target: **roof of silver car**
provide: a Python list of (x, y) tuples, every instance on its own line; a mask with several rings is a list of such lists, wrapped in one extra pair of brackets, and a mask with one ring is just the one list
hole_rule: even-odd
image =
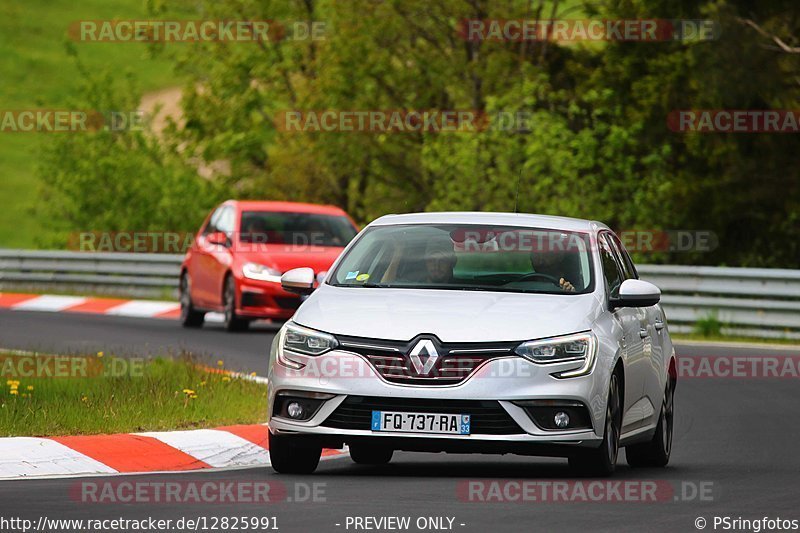
[(483, 212), (427, 212), (423, 213), (395, 214), (382, 216), (374, 221), (369, 225), (424, 224), (486, 224), (531, 227), (569, 231), (592, 232), (608, 228), (605, 224), (594, 221), (567, 217), (521, 213)]

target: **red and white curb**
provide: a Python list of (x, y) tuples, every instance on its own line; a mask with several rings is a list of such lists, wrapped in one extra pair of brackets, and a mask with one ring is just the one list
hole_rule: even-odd
[[(270, 466), (267, 425), (228, 426), (211, 429), (107, 435), (52, 437), (48, 438), (28, 437), (0, 438), (0, 479), (9, 479), (142, 473), (200, 471), (210, 469)], [(343, 451), (325, 449), (323, 459), (347, 456)]]
[[(164, 301), (82, 297), (78, 296), (48, 295), (42, 295), (0, 292), (0, 308), (23, 311), (59, 312), (97, 314), (126, 317), (176, 319), (180, 316), (180, 304), (176, 302)], [(223, 316), (218, 313), (207, 313), (205, 320), (209, 322), (222, 322)]]

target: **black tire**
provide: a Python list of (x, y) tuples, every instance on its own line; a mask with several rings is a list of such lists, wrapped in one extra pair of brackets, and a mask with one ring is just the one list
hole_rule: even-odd
[(581, 475), (601, 477), (607, 477), (614, 473), (619, 452), (622, 412), (621, 406), (622, 400), (620, 393), (620, 380), (618, 375), (615, 371), (611, 377), (608, 398), (605, 423), (604, 436), (601, 444), (598, 448), (585, 450), (569, 458), (569, 465)]
[(205, 312), (199, 311), (194, 308), (191, 295), (191, 281), (188, 273), (184, 273), (181, 277), (180, 282), (180, 321), (182, 326), (188, 328), (201, 328), (204, 322)]
[(384, 465), (389, 463), (392, 458), (394, 449), (375, 445), (357, 443), (349, 446), (349, 450), (351, 458), (355, 463), (365, 465)]
[(312, 474), (319, 464), (322, 448), (307, 441), (291, 435), (276, 435), (269, 431), (269, 451), (272, 468), (280, 474)]
[(226, 330), (231, 332), (248, 330), (249, 325), (249, 321), (238, 317), (236, 313), (236, 289), (234, 277), (229, 274), (225, 280), (223, 294), (224, 320), (224, 326)]
[(655, 434), (651, 441), (625, 447), (627, 464), (633, 467), (665, 467), (669, 462), (671, 453), (674, 423), (674, 400), (675, 380), (668, 379), (660, 415)]

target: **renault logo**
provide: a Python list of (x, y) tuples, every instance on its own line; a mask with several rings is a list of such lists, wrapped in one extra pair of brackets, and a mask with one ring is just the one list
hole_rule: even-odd
[[(427, 375), (431, 371), (439, 357), (439, 355), (432, 341), (428, 339), (423, 339), (418, 342), (411, 351), (409, 356), (415, 371), (420, 375)], [(421, 356), (425, 357), (424, 363)]]

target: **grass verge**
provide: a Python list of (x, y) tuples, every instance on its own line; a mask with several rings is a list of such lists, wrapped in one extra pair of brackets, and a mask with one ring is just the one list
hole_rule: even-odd
[[(267, 393), (265, 385), (199, 366), (190, 357), (176, 358), (128, 359), (105, 357), (101, 353), (87, 357), (26, 355), (5, 352), (0, 354), (0, 437), (19, 436), (48, 436), (100, 434), (204, 428), (233, 424), (261, 423), (265, 421)], [(39, 377), (25, 377), (35, 373)]]
[[(145, 20), (153, 17), (148, 13), (147, 3), (140, 0), (26, 0), (0, 2), (0, 71), (2, 75), (0, 86), (0, 110), (67, 109), (72, 98), (80, 93), (83, 81), (73, 60), (67, 55), (65, 43), (70, 41), (77, 50), (82, 62), (93, 71), (108, 70), (121, 75), (127, 71), (134, 73), (142, 92), (182, 85), (183, 79), (175, 74), (173, 59), (167, 46), (164, 53), (154, 56), (144, 43), (80, 42), (69, 39), (69, 25), (82, 20)], [(0, 198), (8, 199), (0, 212), (0, 248), (36, 248), (38, 236), (47, 228), (48, 220), (41, 220), (34, 209), (38, 199), (39, 180), (35, 173), (41, 145), (50, 141), (50, 136), (65, 134), (0, 132)], [(158, 18), (169, 19), (197, 18), (196, 8), (186, 2), (186, 7), (165, 13)]]
[(671, 333), (670, 336), (675, 341), (701, 341), (724, 342), (775, 345), (800, 345), (800, 340), (788, 338), (766, 338), (758, 337), (736, 336), (720, 334), (712, 335), (707, 335), (696, 333)]

